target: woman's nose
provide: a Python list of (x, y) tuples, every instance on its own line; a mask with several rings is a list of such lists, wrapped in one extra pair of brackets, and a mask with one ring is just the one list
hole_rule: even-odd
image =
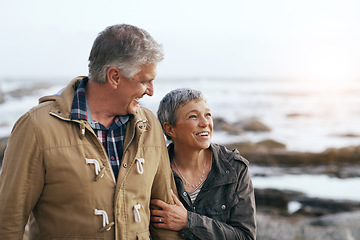
[(203, 117), (201, 117), (199, 124), (200, 126), (204, 126), (205, 127), (209, 125), (209, 120), (207, 118)]

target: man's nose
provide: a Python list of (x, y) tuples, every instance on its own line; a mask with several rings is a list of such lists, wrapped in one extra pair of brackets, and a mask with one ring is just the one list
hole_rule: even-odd
[(152, 81), (150, 82), (149, 82), (147, 87), (145, 93), (146, 94), (149, 96), (152, 96), (154, 94), (153, 81)]

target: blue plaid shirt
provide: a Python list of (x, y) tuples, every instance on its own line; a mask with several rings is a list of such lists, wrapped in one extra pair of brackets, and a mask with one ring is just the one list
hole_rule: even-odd
[(93, 129), (103, 146), (106, 150), (116, 179), (119, 171), (122, 158), (124, 141), (126, 128), (126, 123), (135, 115), (116, 116), (111, 126), (107, 128), (100, 123), (94, 121), (91, 115), (91, 113), (86, 100), (85, 88), (88, 81), (87, 77), (83, 78), (74, 94), (74, 97), (72, 105), (70, 118), (71, 120), (76, 119), (86, 120)]

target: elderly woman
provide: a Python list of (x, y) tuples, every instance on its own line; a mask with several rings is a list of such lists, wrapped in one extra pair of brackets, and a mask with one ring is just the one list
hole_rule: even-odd
[(180, 231), (186, 239), (256, 239), (255, 205), (254, 192), (248, 168), (248, 161), (239, 154), (237, 150), (230, 151), (223, 146), (211, 143), (213, 128), (213, 122), (210, 110), (207, 106), (205, 99), (200, 91), (189, 89), (178, 89), (170, 92), (161, 100), (157, 114), (167, 138), (173, 142), (168, 147), (169, 155), (177, 187), (179, 199), (172, 193), (176, 205), (170, 205), (158, 199), (151, 200), (152, 205), (157, 205), (160, 209), (151, 211), (151, 221), (155, 227)]

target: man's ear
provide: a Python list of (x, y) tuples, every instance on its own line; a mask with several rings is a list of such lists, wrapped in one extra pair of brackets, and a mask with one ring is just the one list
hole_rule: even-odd
[(170, 123), (166, 122), (164, 122), (163, 126), (164, 130), (166, 133), (166, 134), (172, 138), (177, 135), (175, 133), (175, 132), (172, 125)]
[(116, 67), (110, 67), (107, 72), (107, 83), (109, 83), (111, 87), (113, 87), (115, 89), (117, 88), (120, 82), (123, 77), (123, 76), (120, 70)]

